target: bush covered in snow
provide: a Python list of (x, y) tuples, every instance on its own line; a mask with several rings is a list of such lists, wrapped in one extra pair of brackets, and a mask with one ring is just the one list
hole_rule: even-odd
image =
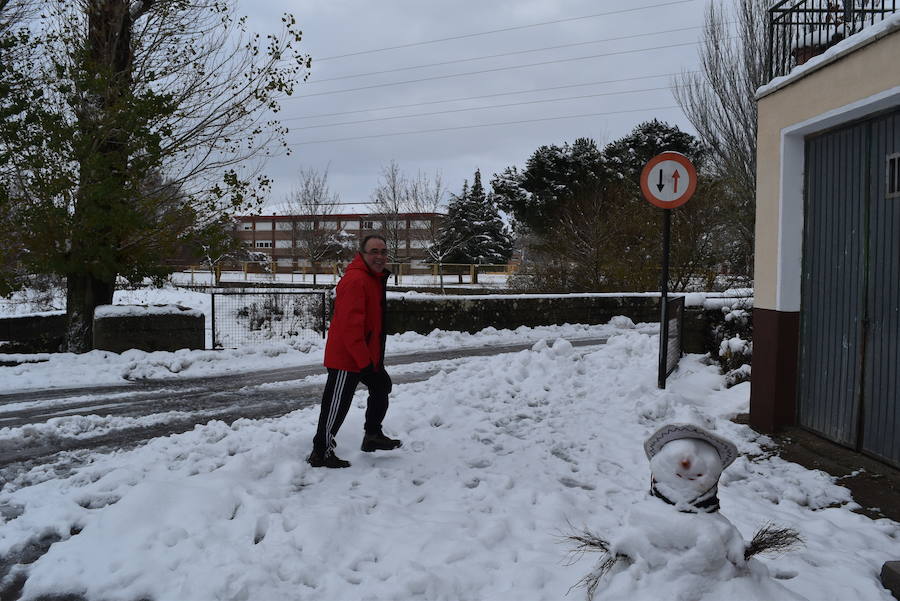
[(716, 306), (707, 306), (707, 312), (712, 328), (712, 337), (710, 343), (710, 354), (720, 365), (726, 377), (726, 385), (730, 387), (742, 382), (750, 380), (752, 356), (752, 298), (737, 298), (719, 300)]

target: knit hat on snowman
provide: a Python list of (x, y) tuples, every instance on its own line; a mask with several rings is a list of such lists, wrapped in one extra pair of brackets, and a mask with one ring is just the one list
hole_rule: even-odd
[(718, 480), (723, 470), (737, 458), (738, 450), (733, 443), (694, 424), (675, 423), (662, 426), (645, 441), (644, 446), (651, 468), (651, 494), (685, 512), (716, 512), (719, 508), (717, 493)]

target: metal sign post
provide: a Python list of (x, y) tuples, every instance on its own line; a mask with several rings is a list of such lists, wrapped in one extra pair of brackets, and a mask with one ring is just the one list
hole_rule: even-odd
[(645, 166), (641, 174), (640, 182), (643, 195), (648, 202), (663, 209), (662, 230), (662, 269), (660, 285), (660, 338), (658, 376), (658, 388), (665, 389), (667, 373), (667, 357), (669, 326), (668, 305), (667, 301), (669, 268), (671, 218), (671, 210), (686, 203), (694, 193), (697, 183), (696, 171), (687, 157), (680, 153), (667, 151), (653, 157)]

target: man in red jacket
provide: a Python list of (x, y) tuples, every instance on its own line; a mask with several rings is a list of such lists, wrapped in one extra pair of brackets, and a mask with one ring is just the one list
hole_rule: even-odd
[(388, 396), (392, 388), (392, 381), (383, 367), (385, 335), (383, 325), (385, 306), (386, 281), (390, 274), (385, 268), (388, 259), (385, 238), (371, 234), (363, 239), (359, 252), (347, 268), (336, 289), (333, 317), (329, 328), (325, 351), (324, 362), (328, 376), (322, 400), (317, 431), (308, 461), (312, 467), (344, 468), (351, 465), (334, 454), (335, 437), (347, 414), (359, 381), (368, 386), (369, 394), (365, 419), (365, 432), (361, 449), (365, 452), (396, 449), (402, 445), (401, 441), (386, 437), (382, 431), (382, 423), (388, 408)]

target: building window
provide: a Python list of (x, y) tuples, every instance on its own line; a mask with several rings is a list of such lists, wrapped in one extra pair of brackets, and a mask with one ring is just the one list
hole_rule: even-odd
[(256, 241), (256, 248), (272, 248), (272, 244), (271, 241)]
[(370, 230), (374, 229), (374, 225), (373, 221), (361, 221), (360, 225), (360, 229), (363, 230)]
[(427, 229), (431, 227), (431, 222), (423, 220), (415, 220), (410, 222), (410, 229)]
[(275, 243), (275, 248), (291, 248), (292, 244), (291, 245), (291, 240), (276, 240)]
[(263, 230), (271, 230), (272, 228), (272, 222), (270, 221), (257, 221), (256, 224), (256, 228), (254, 228), (258, 231)]
[(320, 221), (320, 228), (328, 230), (335, 230), (339, 229), (340, 221)]
[(253, 223), (251, 222), (243, 222), (242, 227), (243, 230), (252, 230), (253, 228)]
[(290, 231), (292, 228), (292, 223), (289, 221), (277, 221), (276, 224), (275, 229), (281, 231)]
[(429, 240), (413, 239), (409, 241), (409, 248), (427, 248), (431, 246), (431, 241)]
[(290, 267), (292, 264), (292, 259), (290, 258), (278, 258), (277, 261), (277, 265), (281, 267)]
[(314, 221), (300, 221), (296, 223), (298, 230), (310, 230), (314, 229)]

